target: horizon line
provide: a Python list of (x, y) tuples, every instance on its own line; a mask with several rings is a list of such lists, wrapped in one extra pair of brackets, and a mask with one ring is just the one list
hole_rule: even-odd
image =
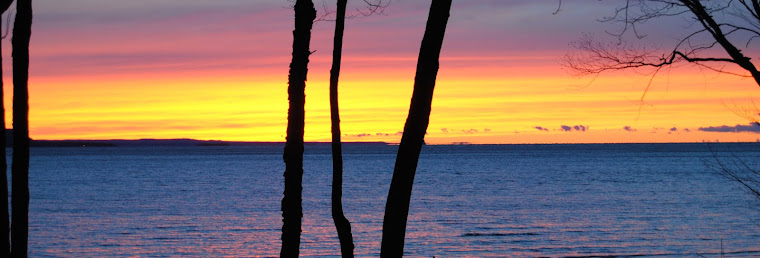
[[(151, 138), (129, 139), (38, 139), (29, 138), (30, 140), (38, 142), (127, 142), (152, 141), (188, 141), (202, 143), (216, 143), (223, 144), (227, 143), (234, 144), (285, 144), (285, 141), (240, 141), (218, 140), (205, 140), (189, 138)], [(760, 141), (707, 141), (703, 140), (701, 141), (679, 142), (581, 142), (565, 143), (561, 142), (545, 143), (481, 143), (461, 142), (439, 143), (425, 143), (425, 145), (514, 145), (570, 145), (613, 144), (676, 144), (715, 143), (760, 143)], [(376, 141), (342, 141), (341, 144), (373, 144), (400, 145), (396, 142)], [(331, 141), (305, 141), (304, 144), (331, 144)]]

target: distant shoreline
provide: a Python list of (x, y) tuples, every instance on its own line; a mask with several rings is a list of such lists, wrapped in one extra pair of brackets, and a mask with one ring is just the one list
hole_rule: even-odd
[[(233, 141), (211, 140), (201, 140), (186, 138), (177, 138), (175, 139), (117, 139), (95, 140), (76, 139), (70, 140), (40, 140), (30, 139), (30, 143), (31, 147), (154, 147), (210, 147), (233, 146), (284, 146), (285, 142), (253, 141)], [(639, 144), (643, 145), (650, 144), (754, 144), (760, 144), (758, 141), (752, 142), (704, 142), (633, 142), (589, 143), (486, 143), (454, 142), (442, 144), (426, 144), (430, 146), (487, 146), (510, 145), (514, 146), (527, 145), (603, 145), (626, 144), (634, 145)], [(343, 145), (385, 146), (391, 146), (398, 145), (398, 143), (377, 141), (370, 141), (366, 142), (356, 141), (342, 142)], [(12, 146), (13, 142), (13, 129), (6, 129), (6, 147)], [(305, 142), (306, 145), (325, 145), (329, 146), (332, 142)]]
[[(207, 140), (183, 139), (147, 139), (125, 140), (117, 140), (32, 140), (31, 147), (162, 147), (206, 147), (229, 146), (284, 146), (285, 142), (255, 142), (233, 141)], [(354, 144), (369, 145), (392, 145), (384, 142), (343, 142), (343, 144), (354, 145)], [(329, 142), (306, 142), (305, 145), (327, 145), (332, 144)]]
[[(117, 139), (113, 140), (31, 140), (31, 147), (212, 147), (235, 146), (284, 146), (285, 142), (258, 142), (207, 140), (183, 139), (138, 139), (132, 140)], [(629, 142), (613, 143), (516, 143), (484, 144), (455, 142), (447, 144), (429, 144), (429, 146), (490, 146), (509, 145), (513, 146), (528, 145), (641, 145), (664, 144), (760, 144), (757, 142), (682, 142), (656, 143), (633, 143)], [(344, 145), (379, 146), (389, 146), (398, 145), (397, 143), (377, 142), (343, 142)], [(331, 142), (304, 142), (308, 146), (329, 146)], [(7, 141), (6, 147), (10, 147), (13, 142)]]

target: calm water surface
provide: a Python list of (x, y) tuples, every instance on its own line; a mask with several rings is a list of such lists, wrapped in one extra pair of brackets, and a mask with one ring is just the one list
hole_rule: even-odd
[[(420, 160), (411, 205), (405, 250), (409, 256), (431, 257), (641, 255), (707, 256), (720, 257), (722, 247), (726, 256), (760, 256), (760, 204), (738, 186), (707, 168), (706, 164), (715, 163), (714, 153), (723, 160), (741, 159), (760, 169), (760, 144), (747, 144), (712, 144), (713, 153), (706, 144), (504, 145), (426, 146)], [(280, 244), (282, 176), (281, 146), (218, 146), (203, 147), (33, 148), (31, 161), (30, 256), (97, 257), (102, 256), (278, 256)], [(378, 256), (384, 207), (395, 158), (395, 146), (351, 145), (345, 147), (345, 177), (344, 202), (346, 215), (352, 223), (357, 256)], [(301, 253), (306, 256), (339, 256), (338, 241), (330, 215), (331, 163), (329, 145), (313, 145), (306, 148), (304, 184), (304, 214)]]

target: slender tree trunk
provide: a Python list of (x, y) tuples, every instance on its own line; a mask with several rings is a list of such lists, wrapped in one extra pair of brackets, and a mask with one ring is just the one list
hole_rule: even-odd
[(429, 15), (419, 54), (413, 93), (409, 110), (398, 152), (388, 196), (383, 224), (383, 233), (381, 247), (381, 257), (403, 257), (405, 231), (414, 178), (419, 157), (425, 134), (428, 126), (434, 89), (439, 65), (439, 58), (452, 0), (433, 0), (431, 6)]
[[(6, 145), (6, 131), (4, 101), (4, 87), (2, 61), (2, 48), (0, 44), (0, 170), (2, 170), (2, 174), (0, 177), (0, 206), (0, 220), (2, 224), (0, 228), (2, 231), (0, 238), (0, 250), (1, 256), (9, 256), (11, 252), (10, 239), (10, 219), (8, 205), (8, 200), (9, 194), (7, 172)], [(2, 22), (1, 15), (7, 11), (13, 0), (2, 0), (0, 3), (0, 28), (2, 28)], [(3, 40), (0, 37), (0, 42)]]
[(288, 88), (289, 104), (287, 134), (283, 157), (286, 168), (284, 175), (284, 195), (281, 205), (282, 217), (283, 215), (281, 257), (299, 257), (302, 211), (302, 182), (303, 172), (304, 126), (305, 82), (307, 78), (308, 65), (310, 52), (309, 48), (312, 24), (317, 15), (312, 0), (297, 0), (294, 7), (295, 15), (295, 23), (292, 59), (290, 66)]
[[(3, 67), (2, 69), (2, 48), (0, 44), (0, 169), (3, 173), (0, 177), (0, 206), (0, 218), (1, 224), (0, 229), (2, 232), (0, 238), (0, 252), (2, 256), (6, 256), (10, 254), (10, 220), (8, 206), (8, 189), (6, 150), (6, 140), (4, 98)], [(0, 13), (0, 28), (2, 28), (2, 19), (1, 15), (4, 11)]]
[(344, 214), (342, 204), (343, 161), (342, 156), (341, 135), (339, 111), (338, 98), (338, 86), (341, 62), (343, 38), (347, 0), (338, 0), (337, 4), (336, 23), (334, 39), (334, 47), (332, 65), (330, 76), (330, 97), (332, 140), (332, 152), (333, 170), (331, 211), (338, 235), (340, 243), (342, 257), (354, 257), (353, 252), (354, 246), (350, 223)]
[(29, 145), (30, 141), (29, 134), (28, 111), (29, 111), (28, 96), (29, 43), (30, 43), (32, 19), (32, 0), (17, 0), (17, 11), (14, 25), (12, 41), (13, 57), (13, 82), (14, 86), (13, 107), (13, 124), (14, 134), (12, 170), (12, 189), (11, 200), (12, 204), (11, 243), (11, 257), (27, 257), (28, 228), (29, 192), (28, 178), (29, 164)]
[[(2, 174), (0, 177), (0, 206), (0, 220), (2, 224), (0, 227), (1, 232), (0, 241), (0, 256), (6, 257), (10, 255), (10, 219), (8, 205), (8, 200), (9, 194), (7, 172), (6, 145), (6, 131), (4, 101), (4, 86), (2, 60), (2, 47), (0, 43), (0, 170), (2, 170)], [(0, 0), (0, 28), (2, 28), (2, 14), (6, 12), (13, 0)], [(0, 42), (2, 42), (2, 38), (0, 38)]]

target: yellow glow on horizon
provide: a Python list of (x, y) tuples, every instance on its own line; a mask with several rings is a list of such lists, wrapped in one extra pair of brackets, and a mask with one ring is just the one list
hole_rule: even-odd
[[(731, 105), (746, 106), (749, 99), (760, 97), (760, 91), (747, 79), (729, 76), (708, 77), (690, 70), (655, 77), (642, 102), (649, 77), (622, 73), (598, 76), (595, 80), (570, 78), (560, 67), (522, 68), (479, 67), (456, 69), (443, 66), (439, 74), (426, 142), (435, 144), (458, 142), (487, 143), (655, 142), (733, 141), (756, 141), (756, 134), (709, 133), (697, 131), (698, 127), (743, 124), (747, 123), (729, 109)], [(33, 77), (30, 81), (30, 104), (31, 136), (35, 139), (101, 139), (190, 138), (208, 140), (254, 141), (284, 141), (287, 115), (287, 71), (260, 70), (252, 71), (180, 73), (163, 75), (143, 74)], [(413, 85), (413, 71), (394, 69), (357, 70), (349, 67), (342, 75), (339, 89), (343, 141), (398, 141), (406, 118)], [(311, 70), (306, 89), (306, 141), (330, 141), (330, 121), (327, 73), (319, 67)], [(584, 132), (566, 132), (559, 130), (561, 125), (582, 125), (590, 128)], [(10, 103), (12, 96), (6, 92), (7, 123), (11, 122)], [(689, 128), (690, 132), (681, 131), (669, 134), (666, 128)], [(637, 128), (636, 133), (622, 130), (623, 125)], [(544, 127), (549, 131), (540, 131), (534, 127)]]

